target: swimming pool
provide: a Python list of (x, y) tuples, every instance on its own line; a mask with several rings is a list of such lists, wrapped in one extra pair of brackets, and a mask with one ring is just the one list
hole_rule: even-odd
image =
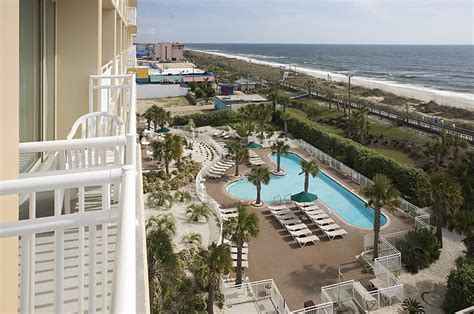
[[(317, 194), (320, 200), (323, 202), (349, 224), (363, 228), (373, 228), (374, 212), (372, 208), (365, 207), (365, 203), (358, 197), (339, 184), (320, 170), (318, 174), (314, 179), (310, 175), (309, 192)], [(281, 167), (288, 172), (285, 176), (280, 176), (272, 175), (269, 185), (262, 185), (261, 197), (265, 201), (272, 201), (279, 200), (279, 197), (288, 199), (290, 195), (298, 193), (303, 190), (304, 180), (304, 174), (300, 175), (300, 163), (301, 157), (293, 153), (281, 156)], [(234, 197), (240, 199), (255, 199), (256, 195), (256, 187), (245, 178), (231, 183), (227, 186), (227, 192)], [(381, 217), (381, 226), (386, 225), (387, 219), (383, 214)], [(276, 155), (272, 155), (272, 159), (276, 161)]]

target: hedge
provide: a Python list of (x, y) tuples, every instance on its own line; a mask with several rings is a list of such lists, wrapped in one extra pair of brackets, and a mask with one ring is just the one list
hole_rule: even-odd
[(196, 127), (209, 126), (218, 126), (229, 125), (234, 123), (239, 122), (240, 118), (238, 113), (229, 109), (221, 110), (204, 113), (197, 113), (188, 115), (180, 116), (174, 116), (172, 124), (174, 126), (180, 126), (188, 124), (189, 120), (192, 119)]
[(411, 201), (418, 204), (416, 189), (418, 176), (427, 175), (420, 169), (413, 168), (400, 164), (392, 159), (381, 155), (374, 151), (365, 147), (358, 143), (338, 135), (330, 133), (307, 119), (288, 112), (288, 130), (294, 137), (302, 139), (326, 153), (332, 156), (335, 156), (345, 164), (355, 170), (367, 177), (372, 179), (377, 174), (384, 174), (389, 177), (400, 192)]

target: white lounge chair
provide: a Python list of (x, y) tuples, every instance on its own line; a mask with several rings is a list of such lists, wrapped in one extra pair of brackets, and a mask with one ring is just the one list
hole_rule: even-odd
[(275, 216), (279, 216), (291, 213), (294, 214), (292, 211), (286, 208), (287, 209), (275, 210), (271, 210), (271, 213)]
[[(248, 261), (242, 261), (242, 267), (244, 268), (248, 268)], [(237, 267), (237, 261), (233, 261), (232, 264), (234, 268)]]
[(287, 209), (289, 208), (285, 205), (267, 205), (267, 208), (270, 210), (276, 210), (274, 211), (278, 210)]
[(325, 215), (327, 218), (328, 216), (324, 211), (320, 210), (315, 210), (313, 211), (305, 212), (309, 217), (313, 217)]
[(306, 206), (302, 207), (299, 208), (302, 209), (304, 211), (318, 210), (322, 210), (321, 209), (318, 205), (313, 204), (315, 205)]
[[(233, 246), (231, 248), (231, 253), (236, 254), (237, 252), (237, 247)], [(242, 249), (242, 253), (244, 254), (248, 254), (248, 250), (249, 252), (248, 248), (244, 247)]]
[[(244, 254), (243, 252), (242, 257), (242, 261), (248, 261), (248, 254)], [(238, 254), (234, 253), (236, 254), (231, 254), (231, 258), (235, 261), (237, 260), (238, 256)]]
[(283, 220), (279, 220), (282, 225), (286, 226), (290, 225), (294, 225), (302, 223), (300, 219), (298, 218), (291, 218), (293, 219)]
[(218, 164), (214, 165), (211, 169), (213, 169), (226, 171), (231, 167), (226, 166), (216, 165)]
[(319, 238), (315, 235), (306, 235), (304, 236), (294, 237), (295, 239), (301, 247), (304, 247), (307, 243), (311, 243), (316, 244), (319, 240)]
[(276, 218), (281, 221), (282, 220), (288, 220), (293, 219), (298, 217), (293, 213), (284, 213), (286, 214), (276, 215), (275, 216)]
[(307, 228), (307, 225), (303, 223), (299, 223), (301, 224), (289, 225), (287, 225), (285, 226), (288, 231), (295, 231)]
[(294, 237), (298, 237), (307, 235), (311, 235), (312, 233), (310, 229), (306, 228), (307, 229), (302, 229), (294, 231), (290, 231), (289, 229), (289, 233)]
[[(235, 247), (235, 245), (228, 239), (224, 238), (223, 241), (224, 244), (227, 244), (233, 247)], [(248, 248), (248, 242), (244, 242), (244, 243), (243, 247), (246, 248)]]
[(300, 202), (294, 201), (295, 205), (299, 207), (308, 207), (316, 204), (313, 202)]
[(331, 218), (327, 218), (323, 219), (312, 219), (314, 223), (318, 225), (319, 226), (327, 225), (328, 224), (335, 223), (335, 221)]
[(211, 168), (209, 171), (209, 173), (217, 175), (221, 175), (225, 174), (226, 171), (225, 170), (223, 171), (224, 170), (219, 170)]
[(221, 214), (224, 214), (237, 213), (237, 209), (235, 208), (226, 208), (224, 209), (222, 208), (219, 210)]
[(238, 217), (238, 213), (230, 213), (228, 214), (221, 214), (222, 218), (222, 219), (227, 220), (231, 218), (233, 218)]
[(343, 229), (337, 229), (339, 230), (328, 231), (324, 231), (323, 229), (324, 234), (331, 240), (334, 240), (337, 236), (341, 236), (341, 237), (346, 234), (347, 234), (347, 231)]
[(336, 223), (332, 223), (327, 225), (322, 225), (318, 226), (319, 229), (325, 231), (331, 231), (341, 229), (340, 225), (339, 225)]

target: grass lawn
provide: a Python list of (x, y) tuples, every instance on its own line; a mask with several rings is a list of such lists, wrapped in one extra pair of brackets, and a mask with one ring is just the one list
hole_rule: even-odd
[[(322, 123), (311, 121), (311, 122), (316, 124), (320, 127), (326, 130), (331, 133), (338, 134), (336, 135), (344, 136), (344, 130), (334, 126), (328, 125)], [(307, 114), (299, 110), (291, 108), (286, 109), (293, 114), (298, 115), (296, 116), (302, 117), (308, 119), (307, 116)]]
[(407, 166), (411, 167), (415, 167), (415, 163), (414, 162), (409, 156), (404, 153), (403, 152), (391, 149), (375, 147), (368, 147), (374, 150), (380, 154), (393, 159), (398, 162)]
[(149, 102), (160, 106), (164, 108), (175, 107), (185, 106), (189, 106), (192, 105), (189, 101), (187, 97), (183, 96), (181, 97), (177, 97), (161, 98), (145, 99), (140, 101), (147, 102)]

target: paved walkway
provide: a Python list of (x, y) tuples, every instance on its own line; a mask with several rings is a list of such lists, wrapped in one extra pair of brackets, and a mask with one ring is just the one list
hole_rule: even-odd
[[(363, 249), (363, 236), (371, 231), (350, 226), (340, 219), (329, 209), (323, 205), (330, 216), (349, 233), (344, 238), (331, 241), (320, 231), (314, 226), (310, 227), (321, 240), (319, 243), (301, 248), (270, 214), (266, 207), (256, 208), (249, 206), (250, 210), (259, 216), (261, 233), (257, 238), (250, 241), (249, 248), (249, 266), (245, 274), (252, 281), (273, 278), (291, 310), (302, 308), (304, 301), (312, 300), (316, 303), (320, 302), (320, 292), (322, 286), (337, 283), (338, 269), (340, 265), (345, 280), (359, 280), (372, 277), (374, 275), (365, 273), (362, 266), (355, 258)], [(225, 207), (235, 206), (240, 202), (228, 194), (225, 189), (225, 184), (234, 178), (230, 177), (236, 172), (233, 166), (221, 180), (207, 180), (205, 184), (208, 192), (214, 199)], [(383, 213), (390, 218), (390, 222), (381, 232), (386, 233), (410, 229), (412, 225), (407, 218), (403, 218), (401, 213), (393, 214)], [(360, 187), (348, 178), (342, 176), (326, 165), (319, 163), (320, 168), (351, 190), (358, 192)], [(255, 152), (266, 162), (268, 167), (272, 170), (276, 167), (268, 157), (270, 149), (256, 149)], [(243, 175), (248, 174), (249, 169), (246, 165), (240, 168)], [(308, 156), (304, 151), (296, 149), (294, 150), (307, 158)], [(303, 212), (297, 214), (303, 216)]]

